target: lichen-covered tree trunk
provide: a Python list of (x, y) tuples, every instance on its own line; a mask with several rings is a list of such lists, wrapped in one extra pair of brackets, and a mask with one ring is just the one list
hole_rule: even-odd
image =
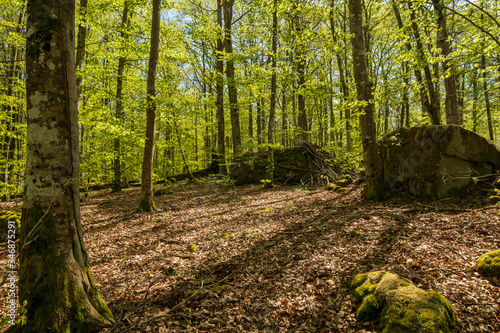
[(139, 206), (138, 211), (149, 212), (155, 210), (153, 198), (153, 183), (152, 185), (154, 151), (156, 127), (156, 79), (159, 54), (160, 18), (161, 4), (161, 0), (153, 0), (151, 36), (149, 61), (147, 83), (147, 105), (146, 134), (142, 168), (141, 187)]
[(24, 332), (97, 332), (106, 327), (113, 325), (114, 320), (111, 312), (97, 290), (90, 272), (87, 254), (84, 250), (80, 214), (79, 193), (78, 117), (74, 49), (74, 26), (75, 2), (71, 0), (28, 0), (28, 13), (26, 53), (27, 93), (27, 161), (20, 243), (23, 249), (20, 258), (19, 303), (27, 302), (27, 323), (16, 330)]
[(365, 170), (366, 183), (364, 195), (368, 199), (377, 200), (381, 200), (385, 198), (385, 189), (382, 171), (382, 162), (378, 153), (378, 148), (375, 125), (373, 114), (373, 109), (374, 105), (372, 91), (372, 85), (369, 78), (364, 38), (363, 29), (362, 7), (361, 0), (349, 0), (350, 26), (350, 31), (353, 36), (351, 39), (353, 63), (353, 72), (356, 85), (358, 100), (363, 103), (363, 109), (359, 117), (362, 141), (363, 155)]

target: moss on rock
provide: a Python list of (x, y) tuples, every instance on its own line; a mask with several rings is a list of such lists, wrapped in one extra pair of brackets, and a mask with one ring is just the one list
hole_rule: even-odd
[(356, 302), (360, 304), (356, 313), (359, 320), (368, 320), (379, 319), (381, 331), (385, 333), (406, 332), (449, 332), (455, 324), (456, 319), (450, 303), (437, 292), (424, 290), (415, 286), (408, 280), (392, 273), (380, 271), (356, 275), (351, 283), (351, 287), (354, 291)]
[(477, 269), (482, 272), (488, 274), (492, 274), (496, 276), (500, 276), (500, 249), (498, 250), (489, 252), (481, 256), (478, 260), (477, 265)]

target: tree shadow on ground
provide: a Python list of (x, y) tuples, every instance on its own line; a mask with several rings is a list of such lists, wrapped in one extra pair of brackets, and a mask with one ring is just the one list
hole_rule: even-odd
[[(349, 295), (349, 282), (355, 274), (383, 267), (386, 256), (397, 242), (401, 233), (405, 231), (409, 218), (398, 215), (390, 216), (379, 214), (370, 208), (375, 204), (367, 202), (358, 202), (337, 208), (333, 207), (325, 209), (317, 207), (321, 212), (310, 217), (305, 222), (293, 224), (270, 238), (256, 241), (252, 248), (225, 261), (209, 263), (195, 273), (194, 277), (175, 285), (169, 290), (147, 300), (147, 307), (151, 312), (164, 313), (168, 308), (166, 316), (153, 319), (149, 323), (165, 320), (176, 324), (168, 329), (181, 331), (193, 327), (203, 330), (231, 331), (238, 330), (278, 331), (287, 330), (339, 331), (346, 328), (341, 322), (351, 321), (351, 325), (357, 325), (352, 316), (352, 299)], [(380, 219), (380, 228), (375, 235), (363, 236), (351, 231), (354, 223), (365, 218)], [(334, 258), (328, 258), (331, 247), (344, 247), (335, 251), (344, 255)], [(362, 255), (354, 255), (352, 248), (368, 248)], [(134, 302), (127, 307), (140, 308), (145, 304)], [(150, 260), (161, 260), (160, 256)], [(144, 324), (137, 329), (145, 329)]]

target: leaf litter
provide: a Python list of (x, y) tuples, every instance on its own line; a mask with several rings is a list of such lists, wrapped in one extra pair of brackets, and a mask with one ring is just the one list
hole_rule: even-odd
[[(395, 195), (383, 202), (369, 202), (362, 199), (360, 186), (350, 185), (344, 193), (333, 193), (321, 187), (280, 186), (268, 189), (255, 185), (234, 187), (219, 179), (210, 178), (200, 183), (174, 185), (172, 194), (155, 197), (157, 211), (151, 213), (135, 213), (140, 189), (132, 188), (115, 194), (105, 190), (93, 192), (81, 204), (84, 240), (93, 276), (102, 296), (115, 314), (117, 325), (106, 332), (370, 332), (378, 330), (375, 324), (358, 322), (355, 317), (356, 306), (348, 288), (350, 281), (355, 274), (372, 270), (388, 270), (408, 278), (419, 287), (437, 291), (451, 301), (459, 320), (455, 332), (500, 332), (500, 283), (495, 278), (482, 276), (474, 267), (479, 255), (500, 248), (500, 219), (498, 206), (475, 206), (465, 197), (431, 202)], [(1, 209), (20, 209), (19, 201), (1, 204)], [(1, 247), (0, 264), (6, 268), (6, 247)]]

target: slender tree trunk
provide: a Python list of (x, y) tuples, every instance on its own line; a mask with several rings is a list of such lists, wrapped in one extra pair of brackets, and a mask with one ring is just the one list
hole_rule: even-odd
[[(408, 2), (408, 8), (410, 13), (411, 25), (417, 49), (417, 55), (420, 63), (422, 63), (425, 77), (425, 81), (428, 95), (424, 95), (421, 89), (421, 96), (426, 96), (423, 102), (426, 106), (426, 110), (429, 115), (432, 125), (441, 125), (441, 117), (440, 108), (439, 95), (433, 81), (431, 70), (426, 57), (424, 48), (416, 20), (415, 14), (412, 3)], [(421, 76), (419, 72), (417, 75), (417, 69), (415, 71), (417, 82)]]
[(248, 108), (248, 123), (249, 141), (250, 145), (253, 145), (254, 134), (253, 131), (253, 105), (252, 96), (250, 93), (250, 102)]
[(260, 145), (262, 144), (262, 131), (263, 133), (262, 124), (263, 120), (262, 119), (262, 112), (261, 101), (260, 97), (258, 97), (256, 103), (256, 114), (257, 112), (256, 119), (256, 129), (257, 143), (260, 151), (261, 149)]
[(270, 164), (270, 170), (268, 170), (268, 179), (273, 180), (274, 158), (274, 151), (272, 147), (274, 140), (275, 117), (276, 109), (276, 102), (277, 80), (277, 58), (276, 60), (277, 52), (277, 34), (278, 26), (277, 11), (278, 9), (277, 0), (273, 0), (273, 12), (272, 35), (271, 65), (271, 72), (272, 70), (271, 79), (270, 106), (269, 122), (268, 127), (268, 142), (269, 146), (268, 148)]
[(299, 132), (297, 137), (303, 140), (308, 140), (308, 131), (309, 129), (308, 124), (304, 91), (306, 82), (306, 52), (303, 45), (303, 30), (297, 5), (294, 1), (293, 10), (295, 14), (293, 20), (293, 26), (295, 41), (295, 55), (297, 79), (297, 112), (298, 110), (297, 123)]
[(239, 116), (239, 112), (237, 92), (235, 78), (235, 73), (233, 55), (232, 32), (232, 21), (234, 0), (227, 0), (224, 3), (224, 8), (225, 10), (224, 15), (225, 37), (224, 44), (227, 58), (226, 63), (226, 71), (229, 101), (230, 107), (231, 129), (234, 155), (241, 153), (241, 134)]
[[(346, 103), (349, 99), (349, 91), (347, 83), (344, 72), (344, 67), (340, 50), (335, 55), (339, 72), (339, 78), (343, 104), (346, 105), (348, 104)], [(347, 151), (351, 151), (352, 145), (351, 133), (350, 114), (350, 109), (346, 107), (345, 112), (345, 117), (346, 143), (346, 147)], [(338, 42), (335, 29), (335, 23), (333, 15), (334, 11), (334, 0), (331, 1), (330, 16), (330, 26), (331, 30), (332, 38), (335, 44), (339, 43)]]
[(27, 323), (18, 330), (24, 332), (97, 332), (114, 324), (113, 315), (99, 294), (91, 275), (87, 255), (83, 243), (79, 201), (79, 167), (77, 94), (74, 51), (75, 47), (74, 32), (75, 2), (70, 0), (55, 0), (47, 1), (29, 0), (28, 5), (28, 14), (26, 50), (27, 131), (27, 151), (26, 174), (20, 239), (21, 249), (19, 275), (19, 302), (27, 301)]
[(366, 179), (366, 184), (364, 194), (367, 199), (377, 200), (381, 200), (385, 198), (385, 189), (382, 171), (382, 162), (378, 153), (378, 148), (373, 111), (374, 106), (371, 83), (369, 77), (363, 31), (363, 12), (361, 0), (349, 0), (350, 33), (354, 35), (351, 39), (352, 49), (354, 79), (355, 79), (358, 100), (364, 103), (363, 112), (359, 113), (363, 153)]
[(281, 140), (284, 147), (288, 147), (288, 120), (287, 107), (286, 109), (287, 104), (286, 89), (283, 89), (282, 94), (282, 136)]
[(78, 25), (76, 55), (77, 84), (77, 107), (79, 108), (82, 91), (83, 75), (82, 71), (83, 71), (85, 55), (86, 51), (86, 43), (87, 27), (86, 22), (88, 0), (80, 0), (80, 9), (81, 23)]
[(461, 125), (458, 104), (456, 85), (456, 75), (448, 58), (450, 57), (451, 51), (450, 43), (448, 39), (449, 35), (448, 34), (446, 19), (444, 5), (440, 2), (443, 0), (432, 0), (434, 8), (437, 14), (437, 23), (439, 28), (437, 35), (437, 44), (441, 49), (445, 60), (442, 62), (443, 70), (443, 74), (446, 76), (444, 80), (446, 93), (446, 118), (447, 124)]
[[(123, 104), (122, 97), (123, 99), (123, 81), (126, 59), (122, 54), (118, 60), (116, 96), (115, 117), (118, 122), (122, 125), (124, 121)], [(121, 190), (121, 177), (122, 179), (121, 170), (121, 146), (120, 133), (114, 139), (114, 171), (113, 192), (117, 192)], [(124, 48), (126, 43), (124, 39), (128, 38), (125, 30), (128, 26), (129, 22), (129, 1), (125, 0), (124, 5), (120, 35), (123, 40)]]
[(160, 18), (161, 6), (161, 0), (153, 0), (153, 6), (150, 50), (148, 71), (147, 84), (147, 115), (146, 134), (144, 151), (142, 168), (141, 191), (138, 211), (142, 211), (149, 212), (155, 210), (155, 206), (153, 200), (153, 187), (152, 182), (154, 149), (155, 145), (156, 123), (156, 85), (157, 67), (159, 55)]
[(481, 56), (481, 64), (483, 83), (483, 91), (485, 102), (485, 104), (487, 119), (489, 138), (493, 143), (494, 141), (494, 134), (493, 130), (492, 119), (490, 103), (488, 88), (487, 83), (486, 62), (485, 56), (483, 53)]
[[(223, 57), (224, 47), (222, 37), (222, 32), (220, 32), (217, 39), (216, 46), (216, 104), (217, 110), (216, 115), (218, 128), (217, 135), (217, 150), (219, 161), (219, 173), (226, 173), (225, 160), (225, 130), (224, 107), (224, 95), (223, 97), (224, 81), (223, 77), (224, 73), (224, 62)], [(217, 0), (217, 23), (221, 31), (223, 29), (222, 16), (222, 10), (221, 0)]]
[(477, 73), (477, 69), (473, 68), (472, 70), (472, 74), (471, 78), (472, 82), (472, 131), (477, 132), (478, 118), (478, 114), (477, 110), (478, 106), (478, 96)]

